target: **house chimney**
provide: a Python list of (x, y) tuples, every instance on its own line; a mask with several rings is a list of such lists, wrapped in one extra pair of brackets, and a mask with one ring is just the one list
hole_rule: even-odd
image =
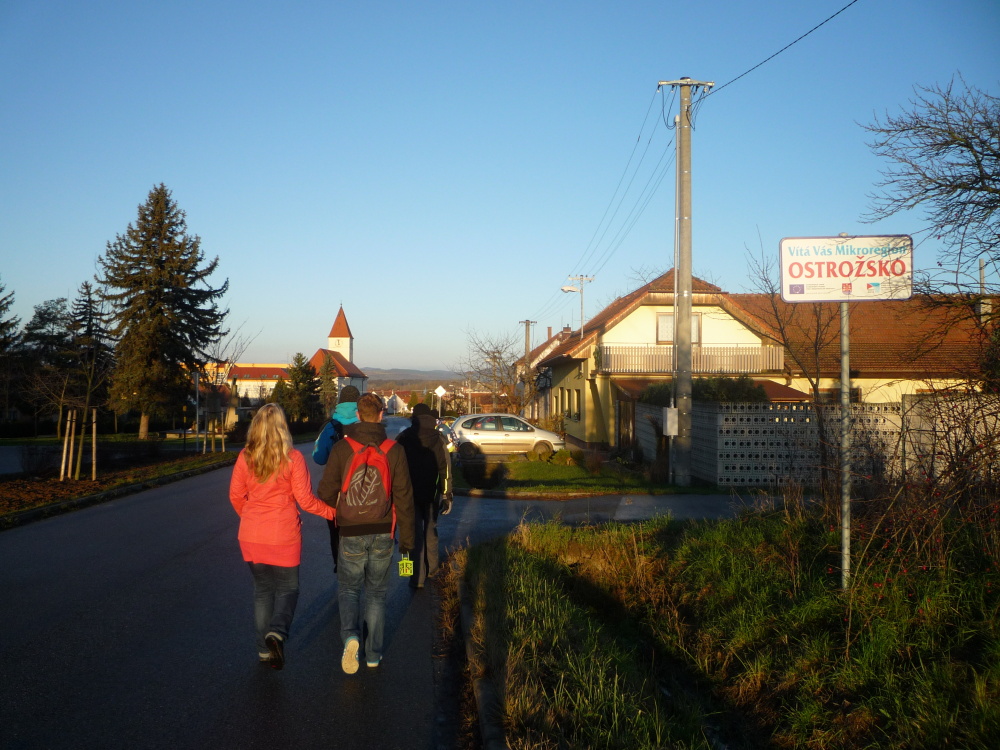
[(552, 337), (552, 328), (550, 325), (547, 329), (547, 339), (545, 340), (550, 340)]
[(978, 314), (981, 323), (985, 325), (989, 321), (992, 311), (991, 301), (987, 299), (986, 295), (985, 276), (985, 262), (983, 258), (979, 258), (979, 264), (980, 286), (980, 299), (978, 305)]

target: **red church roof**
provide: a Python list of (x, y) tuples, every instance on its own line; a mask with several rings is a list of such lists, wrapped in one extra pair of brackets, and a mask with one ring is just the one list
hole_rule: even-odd
[(344, 357), (341, 353), (327, 349), (318, 349), (310, 360), (310, 363), (317, 373), (320, 373), (325, 359), (328, 355), (332, 362), (338, 377), (363, 378), (368, 378), (358, 367)]
[(342, 306), (341, 306), (331, 330), (328, 336), (330, 338), (353, 338)]

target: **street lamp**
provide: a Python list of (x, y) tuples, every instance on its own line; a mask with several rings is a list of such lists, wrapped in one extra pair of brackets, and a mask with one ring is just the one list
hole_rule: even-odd
[(583, 339), (584, 319), (584, 284), (593, 280), (593, 277), (577, 276), (569, 276), (570, 280), (579, 282), (579, 286), (569, 285), (561, 286), (561, 291), (565, 293), (579, 293), (581, 302), (580, 329), (580, 338)]

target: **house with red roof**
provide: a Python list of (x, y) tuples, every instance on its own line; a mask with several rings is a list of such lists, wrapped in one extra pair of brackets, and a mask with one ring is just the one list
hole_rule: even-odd
[[(650, 384), (671, 382), (674, 374), (674, 275), (672, 270), (613, 302), (574, 332), (554, 343), (538, 361), (538, 414), (562, 414), (568, 441), (579, 447), (628, 446), (634, 437), (635, 404), (640, 393)], [(748, 375), (762, 386), (773, 401), (837, 400), (840, 389), (840, 327), (838, 303), (787, 303), (771, 295), (729, 293), (696, 277), (692, 281), (692, 376), (697, 377)], [(899, 402), (903, 395), (928, 392), (960, 383), (976, 366), (982, 337), (974, 315), (963, 315), (944, 300), (917, 296), (907, 301), (876, 301), (851, 303), (850, 326), (851, 399), (862, 402)]]

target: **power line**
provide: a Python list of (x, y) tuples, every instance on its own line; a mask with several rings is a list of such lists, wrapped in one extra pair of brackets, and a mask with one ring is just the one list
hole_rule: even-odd
[(803, 34), (793, 41), (767, 58), (730, 81), (716, 88), (707, 94), (703, 98), (716, 94), (723, 89), (762, 66), (782, 53), (803, 39), (811, 34), (858, 2), (860, 0), (852, 0), (850, 2), (835, 13)]
[[(594, 239), (604, 223), (604, 219), (607, 218), (608, 212), (615, 201), (615, 197), (620, 189), (635, 156), (635, 152), (642, 140), (642, 135), (646, 128), (646, 124), (649, 120), (649, 114), (653, 109), (653, 104), (656, 100), (656, 94), (654, 91), (653, 98), (649, 100), (649, 105), (646, 109), (646, 115), (642, 120), (642, 125), (639, 129), (639, 134), (635, 140), (635, 144), (632, 148), (632, 152), (629, 156), (621, 177), (618, 178), (618, 183), (615, 187), (615, 191), (611, 194), (611, 198), (608, 202), (607, 208), (604, 209), (604, 213), (594, 229), (594, 234), (590, 236), (590, 241), (584, 251), (583, 257), (577, 262), (577, 266), (585, 263), (588, 253), (591, 252), (591, 246), (594, 242)], [(646, 147), (643, 151), (643, 155), (639, 159), (639, 163), (636, 167), (637, 171), (645, 157), (646, 153), (649, 149), (649, 143), (647, 142)], [(614, 221), (614, 214), (610, 219)], [(616, 214), (618, 209), (615, 208)], [(653, 138), (651, 133), (650, 138)], [(628, 192), (628, 187), (625, 191)]]

